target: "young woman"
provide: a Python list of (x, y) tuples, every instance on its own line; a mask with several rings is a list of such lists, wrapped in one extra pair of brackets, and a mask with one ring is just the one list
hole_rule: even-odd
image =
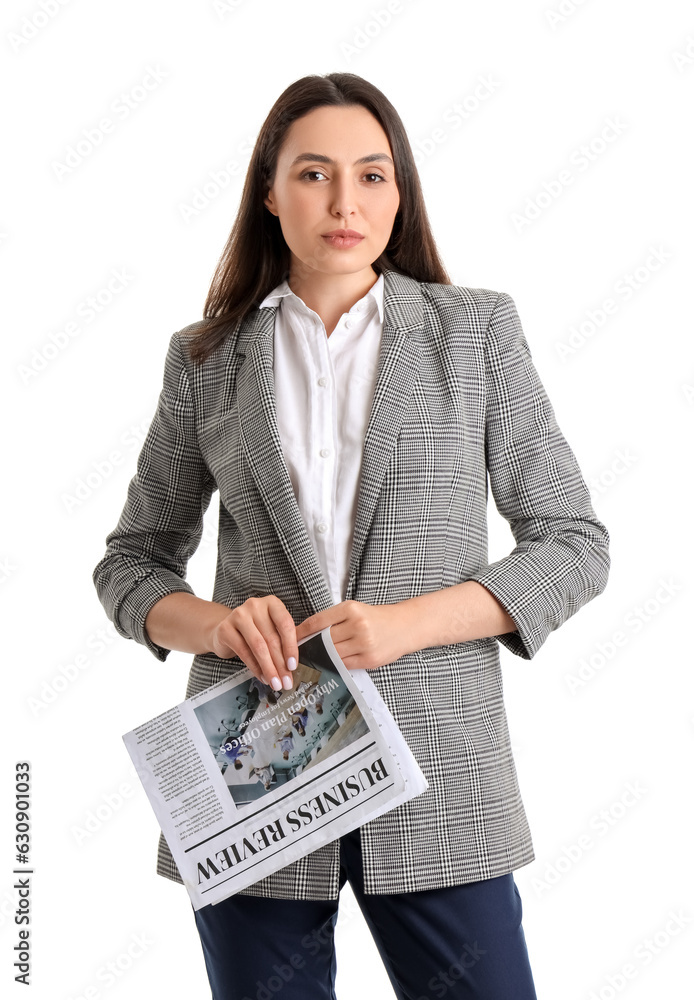
[[(521, 900), (511, 872), (535, 857), (512, 758), (502, 694), (498, 644), (531, 659), (552, 631), (605, 588), (609, 566), (607, 530), (595, 515), (583, 477), (535, 370), (513, 300), (507, 293), (451, 285), (430, 231), (415, 163), (401, 119), (381, 92), (357, 75), (339, 73), (301, 78), (282, 93), (259, 131), (238, 213), (205, 304), (204, 319), (172, 335), (158, 404), (120, 520), (93, 575), (100, 599), (120, 634), (145, 644), (160, 661), (173, 649), (194, 654), (186, 698), (245, 665), (264, 685), (290, 689), (301, 638), (326, 627), (348, 669), (367, 668), (430, 783), (425, 793), (216, 905), (194, 912), (215, 1000), (281, 995), (285, 999), (334, 997), (335, 959), (333, 941), (340, 887), (349, 879), (399, 999), (441, 996), (499, 1000), (531, 1000), (535, 995), (521, 921)], [(186, 564), (200, 542), (204, 513), (216, 488), (220, 493), (217, 573), (211, 602), (197, 597), (185, 580)], [(517, 543), (508, 555), (490, 564), (487, 553), (487, 481)], [(157, 872), (182, 881), (162, 836)]]

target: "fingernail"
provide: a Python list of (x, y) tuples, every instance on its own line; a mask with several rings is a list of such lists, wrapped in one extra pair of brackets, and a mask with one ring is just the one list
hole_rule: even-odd
[(284, 689), (288, 690), (292, 689), (292, 679), (289, 675), (285, 675), (283, 679)]
[(276, 691), (281, 689), (282, 685), (279, 678), (275, 676), (271, 681), (271, 685)]
[(297, 665), (296, 657), (290, 656), (287, 660), (288, 669), (292, 671), (296, 669)]

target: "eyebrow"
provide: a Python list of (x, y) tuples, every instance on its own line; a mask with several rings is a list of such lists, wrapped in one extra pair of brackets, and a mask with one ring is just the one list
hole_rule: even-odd
[[(298, 155), (292, 162), (291, 167), (302, 162), (319, 162), (331, 165), (335, 165), (335, 161), (323, 154), (319, 154), (307, 152)], [(393, 161), (390, 157), (383, 153), (374, 153), (355, 160), (353, 165), (364, 164), (381, 161), (387, 162), (394, 167)]]

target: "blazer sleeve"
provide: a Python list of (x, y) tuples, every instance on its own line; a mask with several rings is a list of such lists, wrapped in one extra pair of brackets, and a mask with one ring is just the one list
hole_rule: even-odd
[(486, 332), (485, 352), (486, 388), (486, 421), (485, 444), (488, 478), (498, 511), (508, 520), (517, 546), (509, 554), (469, 577), (491, 591), (515, 622), (517, 631), (496, 637), (503, 645), (521, 657), (532, 659), (549, 634), (606, 587), (610, 564), (608, 531), (595, 515), (589, 493), (575, 457), (560, 430), (553, 409), (534, 366), (513, 299), (507, 293), (499, 293)]
[(167, 594), (180, 591), (194, 593), (185, 579), (187, 562), (200, 544), (203, 528), (203, 517), (216, 486), (199, 450), (191, 392), (179, 333), (171, 338), (165, 362), (162, 388), (154, 416), (138, 457), (136, 474), (130, 481), (125, 504), (116, 527), (106, 538), (107, 551), (93, 571), (93, 580), (101, 603), (119, 633), (144, 645), (160, 660), (164, 661), (171, 651), (151, 641), (145, 630), (145, 619), (152, 606)]

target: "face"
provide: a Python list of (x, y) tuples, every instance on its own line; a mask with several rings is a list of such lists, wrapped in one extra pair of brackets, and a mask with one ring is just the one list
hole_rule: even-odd
[[(265, 200), (266, 207), (278, 217), (284, 238), (291, 251), (290, 273), (307, 277), (316, 272), (331, 274), (353, 274), (370, 267), (387, 246), (399, 204), (392, 153), (385, 132), (370, 112), (361, 106), (340, 107), (328, 106), (315, 109), (291, 124), (279, 153), (275, 177)], [(362, 239), (325, 238), (336, 230), (351, 230), (361, 235)]]

